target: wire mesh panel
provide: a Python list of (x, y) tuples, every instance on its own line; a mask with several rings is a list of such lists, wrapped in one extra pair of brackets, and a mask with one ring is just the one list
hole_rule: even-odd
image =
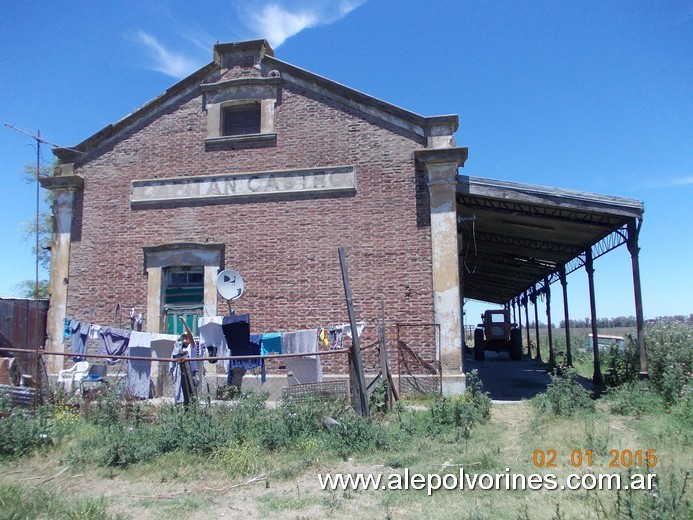
[(290, 398), (298, 402), (314, 400), (326, 401), (331, 400), (349, 400), (349, 380), (333, 381), (292, 385), (282, 388), (282, 394), (284, 398)]

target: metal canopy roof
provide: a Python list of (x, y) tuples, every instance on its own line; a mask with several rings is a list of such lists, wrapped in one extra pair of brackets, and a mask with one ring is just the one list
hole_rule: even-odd
[(457, 186), (457, 206), (459, 267), (464, 297), (492, 303), (504, 304), (546, 280), (554, 281), (562, 268), (571, 272), (583, 265), (585, 252), (591, 248), (594, 259), (627, 242), (630, 229), (638, 229), (645, 209), (640, 201), (581, 192), (459, 175)]

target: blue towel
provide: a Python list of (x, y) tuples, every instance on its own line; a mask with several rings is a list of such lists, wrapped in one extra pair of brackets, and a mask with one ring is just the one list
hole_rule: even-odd
[(262, 335), (261, 344), (261, 355), (268, 355), (271, 353), (282, 354), (282, 333), (266, 333)]

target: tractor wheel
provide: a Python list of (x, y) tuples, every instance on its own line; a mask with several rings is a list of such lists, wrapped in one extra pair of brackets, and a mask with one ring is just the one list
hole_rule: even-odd
[(483, 361), (485, 356), (485, 345), (484, 334), (483, 329), (475, 329), (474, 334), (474, 357), (475, 361)]
[(515, 328), (511, 329), (510, 340), (510, 358), (515, 361), (518, 361), (522, 359), (522, 352), (523, 348), (522, 343), (522, 338), (521, 329)]

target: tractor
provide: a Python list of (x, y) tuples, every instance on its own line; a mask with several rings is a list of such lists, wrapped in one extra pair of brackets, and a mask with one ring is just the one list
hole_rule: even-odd
[(478, 361), (484, 360), (486, 350), (492, 350), (497, 352), (504, 351), (508, 351), (511, 359), (517, 361), (521, 360), (522, 356), (522, 336), (521, 331), (516, 324), (510, 322), (510, 315), (508, 310), (486, 310), (481, 316), (482, 322), (477, 327), (474, 332), (474, 359)]

